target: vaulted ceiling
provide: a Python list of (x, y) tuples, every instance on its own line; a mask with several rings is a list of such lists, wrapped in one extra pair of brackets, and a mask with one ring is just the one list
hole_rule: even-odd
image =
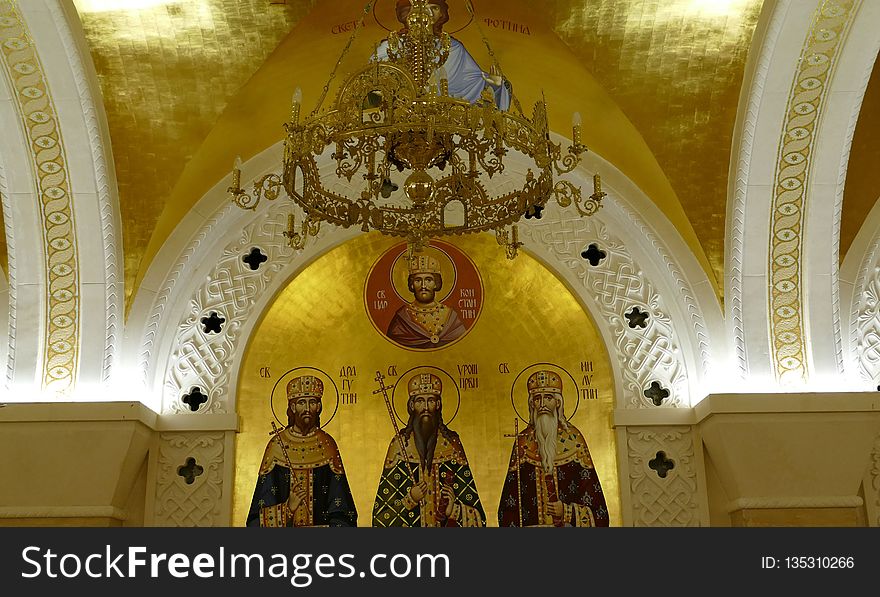
[[(546, 0), (538, 5), (521, 0), (475, 0), (477, 20), (456, 34), (483, 65), (489, 62), (481, 37), (484, 32), (525, 106), (545, 92), (551, 107), (551, 126), (563, 134), (569, 127), (567, 115), (576, 109), (584, 113), (586, 144), (629, 176), (655, 201), (678, 229), (722, 295), (727, 184), (732, 137), (745, 66), (764, 0)], [(291, 89), (302, 84), (307, 105), (315, 102), (350, 34), (350, 24), (364, 12), (362, 0), (321, 3), (305, 0), (75, 0), (103, 92), (118, 180), (123, 222), (127, 306), (151, 260), (185, 212), (228, 171), (237, 152), (247, 158), (278, 141)], [(857, 190), (847, 189), (843, 227), (844, 250), (878, 195), (869, 174), (878, 154), (876, 110), (859, 122), (850, 169)], [(357, 65), (384, 31), (369, 17), (340, 72)], [(876, 72), (864, 104), (876, 103), (880, 88)], [(393, 0), (378, 0), (374, 10), (387, 19)], [(450, 0), (450, 11), (464, 14), (464, 0)]]

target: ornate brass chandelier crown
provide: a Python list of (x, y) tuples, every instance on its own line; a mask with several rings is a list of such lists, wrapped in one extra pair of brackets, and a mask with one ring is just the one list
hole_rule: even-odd
[[(580, 215), (592, 215), (601, 205), (603, 194), (597, 175), (594, 194), (585, 200), (574, 184), (553, 177), (573, 171), (586, 147), (580, 143), (580, 115), (574, 115), (572, 144), (566, 153), (551, 140), (544, 98), (535, 103), (531, 118), (524, 114), (515, 96), (511, 98), (515, 111), (500, 108), (494, 90), (507, 83), (501, 78), (497, 60), (491, 74), (479, 73), (486, 82), (480, 95), (469, 99), (450, 92), (450, 81), (457, 81), (460, 73), (445, 70), (451, 52), (468, 52), (438, 26), (438, 1), (412, 0), (403, 28), (380, 43), (371, 61), (342, 84), (329, 111), (319, 111), (330, 81), (313, 113), (300, 120), (301, 91), (294, 93), (291, 120), (286, 124), (282, 175), (268, 174), (255, 183), (252, 196), (240, 188), (240, 163), (237, 159), (229, 192), (234, 202), (243, 209), (255, 209), (262, 197), (277, 199), (281, 186), (305, 214), (298, 232), (292, 214), (285, 234), (291, 246), (301, 249), (307, 237), (316, 235), (321, 222), (399, 236), (418, 246), (437, 236), (493, 231), (512, 259), (520, 245), (515, 224), (525, 215), (538, 216), (551, 196), (564, 208), (574, 203)], [(517, 153), (526, 172), (506, 172), (504, 158)], [(363, 23), (363, 16), (337, 65), (337, 69)]]

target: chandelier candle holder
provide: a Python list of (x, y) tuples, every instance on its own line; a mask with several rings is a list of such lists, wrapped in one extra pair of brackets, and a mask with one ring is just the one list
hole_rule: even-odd
[[(335, 73), (334, 69), (315, 110), (301, 119), (302, 92), (298, 87), (293, 96), (290, 122), (286, 122), (282, 174), (267, 174), (255, 182), (251, 194), (240, 188), (240, 162), (237, 158), (228, 194), (240, 208), (254, 210), (262, 199), (275, 200), (282, 188), (304, 214), (298, 230), (292, 213), (284, 234), (292, 247), (301, 249), (309, 236), (315, 236), (323, 222), (346, 228), (354, 226), (404, 238), (417, 247), (435, 237), (494, 231), (512, 260), (521, 246), (515, 224), (527, 213), (538, 214), (552, 197), (562, 208), (574, 204), (582, 217), (595, 214), (604, 196), (597, 175), (593, 195), (583, 199), (580, 188), (558, 177), (573, 171), (587, 148), (581, 142), (581, 116), (576, 112), (573, 118), (572, 143), (566, 151), (551, 141), (545, 99), (536, 102), (530, 117), (524, 114), (516, 98), (512, 98), (515, 111), (499, 108), (490, 81), (501, 70), (496, 61), (482, 94), (473, 102), (450, 94), (450, 76), (445, 65), (451, 51), (467, 51), (435, 25), (437, 7), (428, 0), (412, 0), (404, 28), (379, 43), (372, 59), (341, 85), (331, 106), (320, 110)], [(505, 159), (516, 156), (520, 172), (505, 171)], [(361, 26), (356, 28), (336, 66), (340, 65)], [(368, 3), (364, 16), (372, 9)]]

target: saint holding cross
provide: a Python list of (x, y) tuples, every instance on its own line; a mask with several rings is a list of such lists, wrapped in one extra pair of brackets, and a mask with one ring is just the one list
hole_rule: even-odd
[(293, 378), (287, 385), (288, 426), (275, 431), (265, 450), (247, 521), (247, 526), (276, 527), (337, 526), (356, 526), (357, 514), (337, 445), (333, 438), (319, 427), (322, 408), (323, 384), (320, 378), (308, 374)]
[(605, 498), (584, 437), (565, 417), (562, 379), (556, 371), (540, 370), (532, 374), (527, 380), (529, 415), (529, 425), (516, 436), (498, 510), (499, 526), (567, 526), (584, 527), (609, 526), (609, 518)]

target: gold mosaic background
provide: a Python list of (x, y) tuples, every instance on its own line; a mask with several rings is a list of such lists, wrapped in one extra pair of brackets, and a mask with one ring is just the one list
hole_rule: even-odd
[[(743, 70), (763, 0), (548, 0), (527, 9), (519, 0), (504, 3), (482, 0), (475, 3), (478, 15), (495, 20), (482, 26), (503, 59), (505, 39), (519, 34), (523, 12), (543, 21), (593, 76), (643, 138), (668, 183), (639, 183), (656, 201), (680, 201), (683, 219), (663, 208), (718, 283), (722, 282), (726, 193), (731, 140)], [(312, 0), (157, 0), (129, 2), (122, 0), (76, 0), (105, 99), (122, 202), (125, 249), (126, 306), (154, 251), (147, 250), (151, 237), (159, 247), (181, 215), (173, 209), (164, 226), (156, 226), (190, 160), (197, 155), (227, 107), (286, 37), (315, 8), (356, 17), (363, 2), (346, 0), (344, 10)], [(847, 180), (841, 238), (841, 259), (878, 195), (871, 173), (880, 155), (878, 110), (863, 110), (855, 136)], [(193, 176), (207, 180), (204, 188), (184, 188), (174, 199), (190, 205), (225, 172), (199, 170)], [(880, 85), (876, 71), (863, 105), (880, 105)], [(552, 97), (559, 92), (560, 81), (540, 81), (541, 69), (533, 69), (536, 84)], [(5, 239), (0, 239), (0, 257), (5, 265)], [(519, 81), (519, 90), (532, 86), (532, 81)], [(547, 48), (548, 58), (554, 59), (555, 48)], [(533, 23), (530, 37), (539, 33)], [(301, 62), (295, 70), (308, 70)]]
[(126, 307), (130, 307), (135, 278), (148, 243), (178, 177), (214, 125), (228, 102), (298, 21), (317, 3), (313, 0), (279, 3), (262, 0), (201, 0), (138, 2), (147, 8), (123, 10), (123, 0), (73, 0), (80, 14), (104, 97), (118, 181), (123, 224)]
[(873, 69), (863, 101), (852, 143), (846, 178), (841, 226), (840, 255), (841, 263), (872, 208), (880, 196), (880, 182), (877, 175), (877, 168), (880, 163), (880, 60), (878, 60)]
[(726, 201), (730, 149), (746, 58), (764, 0), (549, 0), (546, 11), (561, 38), (583, 62), (640, 131), (662, 167), (695, 230), (719, 286), (723, 284)]
[[(547, 24), (537, 5), (520, 0), (479, 0), (480, 15), (486, 14), (486, 29), (502, 68), (514, 85), (517, 96), (528, 109), (544, 94), (548, 99), (548, 115), (552, 129), (562, 131), (570, 130), (572, 112), (590, 115), (589, 125), (583, 128), (584, 143), (626, 174), (651, 197), (678, 230), (707, 272), (712, 272), (690, 223), (666, 177), (638, 130), (601, 86)], [(302, 87), (304, 107), (315, 106), (326, 81), (348, 40), (348, 33), (338, 33), (339, 27), (352, 22), (352, 17), (364, 9), (359, 0), (341, 0), (318, 5), (278, 47), (233, 99), (177, 181), (149, 243), (143, 263), (147, 265), (186, 213), (219, 180), (228, 179), (230, 166), (237, 153), (246, 160), (282, 139), (280, 124), (290, 116), (290, 97), (296, 85)], [(362, 66), (386, 31), (369, 19), (346, 57), (341, 62), (338, 75), (330, 86), (330, 99), (347, 74)], [(492, 64), (476, 24), (456, 34), (481, 65)], [(451, 0), (450, 10), (464, 10), (464, 0)], [(528, 24), (528, 32), (510, 30), (510, 23)], [(143, 265), (138, 275), (145, 274)]]
[[(518, 67), (510, 49), (533, 41), (545, 31), (558, 34), (564, 45), (545, 40), (546, 58), (556, 62), (568, 60), (566, 46), (619, 106), (654, 154), (646, 161), (623, 164), (639, 153), (632, 140), (627, 147), (599, 147), (617, 141), (601, 130), (608, 122), (589, 123), (594, 110), (586, 112), (585, 137), (595, 130), (607, 139), (592, 146), (631, 175), (660, 204), (713, 275), (721, 280), (727, 166), (731, 134), (747, 50), (760, 8), (761, 0), (589, 0), (551, 0), (536, 6), (524, 2), (483, 0), (475, 3), (478, 16), (495, 20), (482, 26), (508, 70)], [(189, 159), (198, 153), (219, 115), (285, 36), (315, 5), (320, 7), (329, 32), (332, 22), (356, 19), (364, 2), (327, 3), (298, 0), (276, 5), (265, 0), (168, 0), (143, 10), (83, 12), (83, 23), (104, 92), (122, 198), (125, 241), (126, 294), (130, 297), (135, 282), (178, 219), (177, 203), (193, 204), (205, 189), (182, 184), (165, 224), (156, 225)], [(569, 80), (542, 80), (541, 68), (529, 68), (529, 76), (512, 79), (521, 91), (544, 91), (557, 106)], [(222, 170), (206, 173), (201, 162), (192, 164), (193, 176), (208, 188), (229, 168), (224, 154)], [(75, 0), (80, 8), (123, 4), (116, 0)], [(467, 45), (476, 55), (482, 48), (473, 26), (459, 36), (476, 40)], [(347, 35), (333, 36), (331, 66)], [(676, 194), (685, 211), (679, 219), (667, 203), (677, 203)], [(287, 102), (287, 81), (274, 83)], [(292, 66), (295, 72), (308, 72), (309, 68), (302, 60)], [(662, 171), (652, 175), (649, 160), (656, 158)], [(324, 50), (313, 45), (311, 54), (324, 61)], [(567, 118), (553, 125), (564, 133), (568, 127)], [(242, 140), (240, 153), (247, 155), (249, 142)], [(309, 32), (300, 30), (294, 34), (302, 40)], [(330, 68), (322, 69), (320, 88)], [(530, 26), (529, 36), (516, 27)], [(157, 235), (149, 250), (147, 246), (155, 230)]]
[[(393, 429), (382, 398), (372, 395), (376, 371), (395, 365), (399, 375), (415, 366), (430, 365), (442, 368), (457, 378), (458, 365), (477, 363), (479, 388), (463, 390), (459, 412), (449, 426), (461, 436), (490, 526), (497, 526), (497, 507), (513, 441), (503, 435), (513, 431), (514, 414), (509, 391), (519, 371), (536, 362), (553, 362), (565, 368), (582, 384), (581, 361), (592, 361), (591, 387), (598, 390), (598, 400), (581, 400), (572, 421), (586, 437), (607, 500), (612, 525), (621, 525), (615, 439), (610, 419), (613, 408), (613, 384), (607, 354), (593, 323), (563, 283), (526, 253), (509, 262), (492, 237), (483, 235), (455, 240), (454, 244), (465, 251), (483, 274), (486, 300), (479, 321), (463, 339), (448, 348), (426, 354), (399, 349), (372, 328), (363, 305), (363, 286), (373, 261), (398, 240), (371, 234), (360, 236), (320, 258), (299, 275), (277, 297), (253, 335), (244, 359), (238, 392), (238, 411), (243, 426), (237, 436), (233, 525), (244, 526), (259, 467), (272, 425), (269, 397), (277, 378), (294, 367), (313, 366), (331, 374), (342, 392), (339, 371), (348, 365), (357, 368), (350, 389), (357, 394), (357, 404), (340, 404), (338, 413), (325, 429), (337, 440), (357, 507), (360, 526), (370, 526), (373, 502)], [(566, 414), (573, 412), (571, 382), (567, 380)], [(334, 409), (325, 389), (324, 422)], [(448, 420), (453, 402), (446, 394), (443, 414)], [(269, 367), (271, 378), (260, 377), (260, 368)], [(510, 373), (499, 373), (499, 364), (507, 362)]]

